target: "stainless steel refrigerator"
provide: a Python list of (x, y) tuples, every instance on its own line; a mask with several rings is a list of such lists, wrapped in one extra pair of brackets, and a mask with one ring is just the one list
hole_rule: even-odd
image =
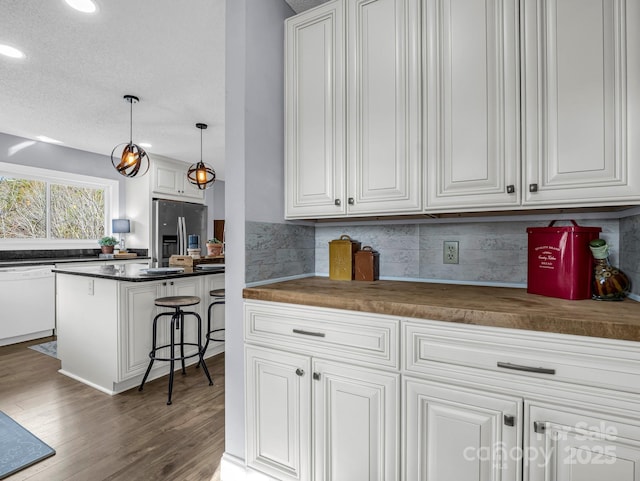
[(169, 265), (169, 259), (171, 255), (187, 255), (187, 250), (194, 241), (194, 236), (198, 236), (198, 246), (202, 255), (206, 254), (205, 250), (207, 238), (207, 206), (200, 204), (154, 199), (152, 207), (152, 225), (151, 254), (153, 265), (159, 267), (165, 267)]

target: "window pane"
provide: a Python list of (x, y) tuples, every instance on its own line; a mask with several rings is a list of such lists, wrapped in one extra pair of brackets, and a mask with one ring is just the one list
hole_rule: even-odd
[(5, 177), (0, 176), (0, 238), (46, 238), (46, 187), (45, 182), (39, 181)]
[(104, 189), (97, 189), (51, 184), (50, 193), (51, 237), (55, 239), (98, 239), (104, 236), (104, 226), (105, 222), (104, 215)]

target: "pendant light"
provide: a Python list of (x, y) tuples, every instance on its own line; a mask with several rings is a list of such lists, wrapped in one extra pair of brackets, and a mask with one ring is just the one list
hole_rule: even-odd
[(201, 144), (201, 157), (200, 161), (190, 166), (187, 172), (187, 177), (190, 183), (198, 187), (198, 189), (203, 190), (212, 186), (216, 177), (216, 172), (202, 161), (202, 131), (207, 128), (207, 124), (197, 123), (196, 126), (200, 130)]
[[(114, 167), (121, 175), (128, 177), (134, 177), (139, 174), (144, 176), (149, 168), (149, 158), (146, 152), (139, 146), (133, 143), (132, 138), (132, 114), (133, 104), (139, 102), (139, 98), (132, 95), (125, 95), (124, 100), (130, 103), (130, 139), (129, 143), (122, 143), (117, 145), (113, 150), (111, 156), (111, 160)], [(115, 154), (121, 147), (122, 149), (121, 154)], [(143, 164), (146, 164), (142, 173), (140, 171)]]

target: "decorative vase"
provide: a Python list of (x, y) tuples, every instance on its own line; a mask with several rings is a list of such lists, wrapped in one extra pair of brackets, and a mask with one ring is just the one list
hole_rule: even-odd
[(611, 265), (608, 257), (609, 251), (607, 243), (600, 238), (590, 242), (589, 246), (594, 257), (594, 266), (592, 284), (592, 298), (598, 300), (621, 300), (626, 297), (630, 289), (631, 284), (629, 279), (626, 274), (616, 267)]
[(222, 244), (218, 243), (207, 243), (206, 246), (207, 246), (207, 250), (208, 256), (220, 256), (222, 252)]
[(112, 254), (114, 250), (114, 246), (112, 245), (105, 245), (101, 246), (101, 252), (104, 254)]

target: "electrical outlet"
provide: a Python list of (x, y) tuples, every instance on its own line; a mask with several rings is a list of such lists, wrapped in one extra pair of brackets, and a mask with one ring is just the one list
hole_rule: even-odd
[(444, 241), (443, 246), (443, 264), (459, 264), (459, 254), (458, 249), (459, 245), (458, 241)]

